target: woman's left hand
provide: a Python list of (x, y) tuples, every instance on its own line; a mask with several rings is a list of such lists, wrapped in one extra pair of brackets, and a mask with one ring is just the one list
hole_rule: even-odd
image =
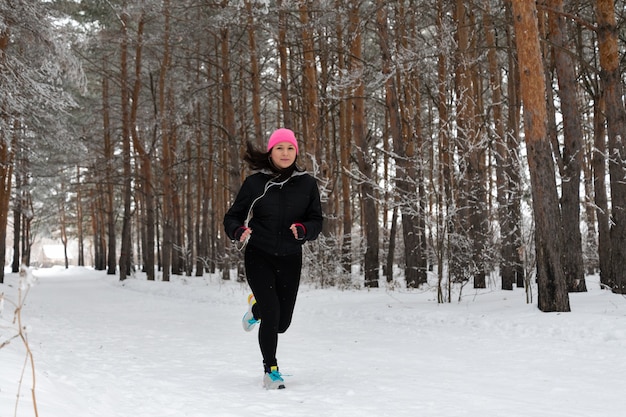
[(304, 226), (300, 223), (293, 223), (290, 227), (295, 239), (299, 240), (303, 240), (305, 236), (306, 230)]

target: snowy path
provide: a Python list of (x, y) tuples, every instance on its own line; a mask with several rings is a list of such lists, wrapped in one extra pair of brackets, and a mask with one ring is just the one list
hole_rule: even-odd
[[(40, 417), (103, 417), (236, 416), (335, 417), (473, 416), (617, 417), (623, 415), (623, 393), (626, 364), (620, 359), (626, 348), (626, 299), (601, 290), (572, 295), (572, 314), (544, 314), (524, 302), (523, 292), (488, 292), (460, 303), (437, 305), (431, 292), (349, 291), (302, 289), (291, 330), (280, 338), (278, 359), (286, 378), (287, 390), (268, 392), (261, 388), (261, 365), (255, 335), (242, 332), (239, 321), (245, 308), (246, 286), (236, 283), (223, 283), (218, 280), (190, 278), (167, 283), (131, 279), (122, 284), (100, 272), (78, 269), (34, 271), (39, 280), (28, 296), (23, 318), (32, 329), (29, 335), (38, 374), (36, 390)], [(16, 342), (0, 352), (0, 417), (12, 417), (22, 348)], [(22, 393), (18, 416), (33, 416), (26, 393)]]

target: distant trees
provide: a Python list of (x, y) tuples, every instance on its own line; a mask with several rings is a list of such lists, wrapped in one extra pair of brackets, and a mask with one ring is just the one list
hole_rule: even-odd
[[(337, 1), (272, 2), (87, 0), (34, 3), (49, 13), (65, 13), (75, 20), (73, 46), (86, 71), (87, 90), (74, 95), (80, 106), (66, 116), (89, 150), (78, 164), (77, 190), (68, 186), (67, 218), (87, 223), (83, 233), (94, 240), (94, 266), (125, 277), (139, 266), (153, 279), (168, 280), (170, 275), (222, 271), (225, 278), (238, 261), (221, 230), (221, 219), (244, 175), (240, 161), (243, 144), (248, 139), (262, 146), (271, 130), (283, 124), (295, 130), (302, 146), (301, 163), (319, 178), (327, 221), (323, 240), (312, 246), (311, 256), (324, 259), (326, 274), (350, 277), (353, 266), (360, 268), (366, 286), (378, 286), (382, 271), (393, 280), (393, 263), (399, 267), (405, 286), (423, 286), (431, 269), (438, 275), (439, 301), (451, 301), (453, 286), (484, 287), (497, 275), (504, 290), (527, 285), (525, 271), (536, 269), (541, 310), (567, 311), (567, 291), (585, 291), (584, 272), (598, 269), (607, 288), (624, 291), (618, 267), (624, 259), (623, 194), (620, 135), (624, 122), (621, 82), (619, 23), (614, 10), (623, 8), (623, 1), (569, 2), (558, 0), (528, 1)], [(12, 133), (27, 120), (4, 116), (1, 143), (8, 159), (1, 169), (16, 170)], [(10, 59), (18, 40), (2, 31), (3, 59)], [(0, 198), (0, 222), (8, 214), (8, 203)], [(323, 255), (325, 242), (333, 242), (335, 257)], [(0, 172), (5, 178), (17, 178), (12, 171)], [(602, 183), (608, 172), (611, 184)]]
[[(50, 8), (40, 2), (17, 0), (9, 2), (0, 1), (0, 259), (6, 260), (7, 252), (6, 242), (10, 212), (13, 216), (13, 253), (12, 272), (18, 272), (20, 264), (29, 262), (33, 218), (37, 209), (42, 216), (41, 201), (34, 201), (31, 194), (33, 176), (50, 176), (62, 165), (72, 165), (73, 157), (80, 148), (69, 134), (71, 128), (67, 123), (68, 109), (75, 104), (70, 93), (81, 85), (82, 75), (79, 63), (69, 51), (61, 30), (57, 31), (50, 20), (55, 16)], [(4, 277), (4, 267), (0, 271), (0, 284)], [(47, 163), (45, 169), (40, 166), (41, 162)], [(56, 204), (53, 212), (58, 213)], [(62, 221), (58, 216), (56, 222)]]

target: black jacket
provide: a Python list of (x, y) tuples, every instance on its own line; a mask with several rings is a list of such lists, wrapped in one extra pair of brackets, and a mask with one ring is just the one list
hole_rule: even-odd
[[(303, 243), (308, 240), (315, 240), (321, 231), (323, 219), (319, 191), (316, 180), (310, 175), (303, 172), (296, 171), (285, 181), (281, 183), (272, 180), (273, 176), (264, 172), (255, 173), (246, 178), (239, 191), (233, 204), (224, 217), (224, 225), (227, 236), (232, 240), (236, 240), (235, 234), (239, 228), (243, 226), (252, 205), (251, 218), (248, 225), (253, 231), (247, 244), (274, 255), (279, 256), (294, 254), (301, 252)], [(305, 229), (304, 239), (298, 241), (289, 228), (292, 223), (301, 223)]]

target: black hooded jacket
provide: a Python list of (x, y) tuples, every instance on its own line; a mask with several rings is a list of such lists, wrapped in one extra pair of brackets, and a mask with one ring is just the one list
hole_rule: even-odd
[[(310, 175), (304, 172), (294, 171), (289, 178), (281, 182), (272, 179), (276, 176), (265, 172), (258, 172), (247, 177), (241, 187), (233, 204), (224, 217), (224, 225), (227, 236), (232, 240), (236, 240), (236, 231), (243, 226), (251, 208), (251, 218), (248, 225), (252, 230), (248, 244), (263, 251), (278, 256), (290, 255), (301, 252), (303, 243), (308, 240), (315, 240), (321, 231), (323, 221), (319, 191), (316, 180)], [(300, 240), (296, 239), (289, 227), (296, 222), (303, 225), (305, 230), (304, 239)]]

